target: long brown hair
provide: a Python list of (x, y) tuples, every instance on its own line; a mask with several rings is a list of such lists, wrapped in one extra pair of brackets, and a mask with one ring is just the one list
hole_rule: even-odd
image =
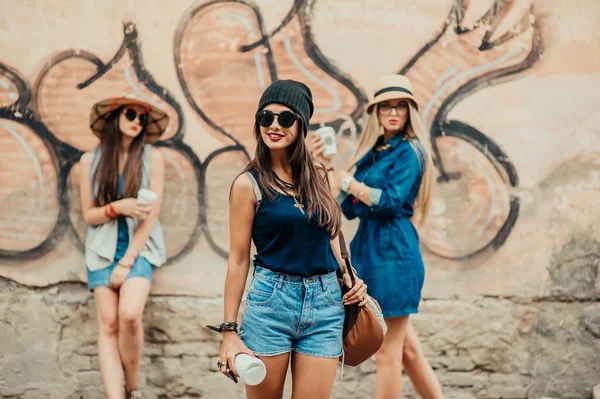
[[(428, 136), (417, 108), (412, 101), (407, 101), (409, 108), (409, 114), (403, 132), (397, 134), (403, 134), (417, 153), (421, 152), (417, 146), (415, 139), (419, 139), (421, 147), (424, 151), (424, 165), (420, 165), (423, 171), (422, 178), (418, 193), (414, 203), (414, 212), (413, 220), (419, 225), (423, 225), (429, 213), (434, 187), (434, 167), (431, 154), (432, 152)], [(373, 148), (382, 132), (383, 128), (379, 120), (378, 111), (379, 103), (368, 117), (367, 122), (363, 131), (359, 139), (357, 147), (350, 161), (349, 171)]]
[(124, 108), (122, 107), (114, 111), (107, 119), (102, 136), (100, 145), (102, 153), (96, 173), (93, 181), (98, 184), (98, 192), (94, 200), (96, 206), (102, 206), (122, 198), (135, 198), (141, 185), (143, 169), (143, 151), (145, 132), (145, 127), (140, 133), (132, 142), (129, 148), (127, 160), (123, 172), (124, 182), (123, 197), (119, 196), (118, 190), (119, 176), (119, 163), (121, 148), (122, 133), (119, 128), (119, 116)]
[[(327, 172), (324, 167), (315, 165), (310, 155), (304, 139), (302, 121), (298, 120), (298, 134), (295, 142), (288, 147), (290, 154), (290, 161), (293, 183), (298, 195), (306, 206), (308, 217), (316, 215), (319, 225), (327, 230), (334, 239), (341, 229), (341, 208), (331, 192)], [(273, 200), (276, 194), (270, 149), (263, 141), (260, 131), (260, 126), (255, 121), (254, 134), (257, 141), (255, 156), (246, 167), (242, 173), (253, 169), (257, 171), (259, 176), (259, 183), (268, 199)]]

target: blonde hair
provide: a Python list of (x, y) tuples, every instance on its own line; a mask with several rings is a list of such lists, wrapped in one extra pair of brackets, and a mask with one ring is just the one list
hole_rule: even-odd
[[(406, 137), (416, 153), (423, 172), (420, 187), (413, 207), (415, 212), (412, 220), (421, 226), (424, 223), (429, 213), (434, 184), (434, 174), (431, 147), (419, 113), (413, 101), (407, 100), (409, 107), (409, 116), (405, 130)], [(377, 103), (369, 115), (364, 129), (360, 136), (356, 149), (350, 160), (349, 171), (353, 169), (358, 161), (364, 157), (375, 145), (383, 129), (379, 121)], [(414, 141), (415, 137), (419, 139), (421, 146)]]

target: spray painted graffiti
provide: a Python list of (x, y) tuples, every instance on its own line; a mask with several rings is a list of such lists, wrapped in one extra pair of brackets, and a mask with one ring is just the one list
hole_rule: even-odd
[[(167, 89), (159, 85), (145, 67), (136, 25), (125, 21), (123, 42), (111, 60), (105, 63), (92, 53), (75, 49), (51, 55), (31, 86), (18, 71), (0, 63), (0, 175), (5, 183), (0, 190), (0, 258), (40, 257), (55, 247), (62, 238), (74, 236), (81, 250), (85, 232), (78, 197), (78, 162), (81, 154), (97, 145), (97, 140), (89, 131), (87, 118), (91, 105), (99, 99), (132, 91), (169, 112), (171, 123), (158, 145), (164, 153), (167, 173), (165, 199), (161, 220), (165, 228), (170, 262), (189, 252), (203, 236), (217, 255), (227, 257), (228, 233), (226, 201), (230, 182), (253, 153), (252, 121), (257, 100), (263, 89), (276, 79), (294, 78), (310, 83), (317, 106), (311, 130), (326, 124), (337, 128), (342, 155), (349, 157), (360, 129), (367, 98), (362, 89), (323, 55), (316, 44), (309, 24), (316, 1), (295, 1), (279, 25), (268, 33), (258, 6), (246, 0), (198, 1), (183, 14), (174, 35), (174, 67), (188, 104), (208, 127), (207, 131), (224, 144), (202, 160), (183, 140), (187, 128), (180, 104)], [(438, 193), (431, 221), (421, 234), (425, 245), (433, 254), (458, 260), (501, 247), (518, 217), (519, 200), (511, 195), (509, 188), (518, 185), (517, 173), (506, 153), (483, 133), (461, 121), (447, 119), (450, 112), (460, 100), (483, 87), (500, 82), (530, 67), (541, 53), (529, 1), (496, 1), (481, 11), (469, 2), (457, 0), (441, 32), (398, 71), (411, 77), (424, 120), (431, 133), (438, 176)], [(231, 96), (231, 87), (235, 87), (236, 96)]]
[[(17, 197), (31, 197), (30, 202), (38, 201), (38, 215), (32, 215), (11, 207), (1, 222), (22, 228), (30, 220), (46, 233), (43, 239), (34, 234), (16, 233), (16, 237), (22, 236), (18, 247), (4, 235), (0, 250), (0, 256), (7, 257), (41, 256), (54, 247), (68, 229), (73, 229), (82, 250), (86, 225), (82, 220), (78, 192), (78, 162), (82, 154), (97, 145), (97, 139), (88, 133), (88, 108), (98, 99), (132, 91), (167, 111), (172, 121), (158, 146), (162, 148), (166, 161), (167, 185), (165, 199), (167, 214), (163, 217), (169, 249), (169, 257), (173, 259), (189, 250), (199, 235), (202, 217), (199, 213), (197, 204), (193, 206), (195, 218), (183, 218), (168, 214), (170, 210), (182, 209), (180, 201), (201, 200), (203, 195), (196, 178), (191, 181), (180, 172), (185, 169), (193, 170), (200, 165), (196, 155), (182, 142), (183, 120), (180, 107), (167, 90), (158, 85), (144, 67), (136, 30), (133, 24), (125, 23), (123, 43), (111, 61), (105, 64), (93, 54), (83, 51), (66, 51), (51, 56), (38, 75), (31, 90), (16, 71), (2, 65), (0, 73), (16, 90), (18, 100), (8, 104), (3, 103), (0, 114), (3, 138), (7, 133), (27, 151), (37, 172), (39, 183), (29, 183), (31, 193), (23, 190), (23, 172), (11, 171), (9, 161), (2, 164), (2, 171), (10, 183), (4, 188)], [(36, 209), (28, 203), (19, 202), (21, 206)], [(12, 147), (4, 147), (2, 151), (10, 153)], [(27, 144), (32, 141), (36, 144), (31, 150)], [(45, 216), (40, 224), (39, 212)], [(45, 171), (38, 171), (46, 165)]]
[(532, 12), (532, 1), (494, 1), (489, 4), (458, 0), (453, 8), (441, 33), (426, 45), (399, 72), (411, 78), (425, 123), (429, 129), (435, 164), (439, 174), (436, 198), (432, 214), (422, 234), (422, 241), (429, 250), (439, 256), (455, 259), (464, 259), (499, 248), (505, 241), (517, 220), (520, 200), (510, 193), (510, 188), (518, 185), (517, 171), (504, 151), (482, 132), (462, 121), (448, 119), (448, 115), (457, 103), (474, 92), (491, 85), (500, 83), (531, 67), (541, 54), (541, 43)]

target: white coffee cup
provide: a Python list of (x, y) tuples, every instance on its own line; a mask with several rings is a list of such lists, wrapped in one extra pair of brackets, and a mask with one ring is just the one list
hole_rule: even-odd
[(239, 353), (234, 357), (235, 368), (242, 381), (247, 385), (254, 386), (260, 384), (266, 376), (266, 366), (261, 360), (244, 353)]
[(335, 131), (332, 127), (326, 126), (320, 128), (315, 131), (315, 134), (321, 137), (323, 141), (323, 157), (328, 158), (336, 154), (337, 154), (336, 135)]
[(146, 201), (150, 203), (154, 203), (157, 200), (158, 196), (156, 193), (151, 190), (145, 188), (141, 188), (138, 192), (137, 200), (141, 200)]

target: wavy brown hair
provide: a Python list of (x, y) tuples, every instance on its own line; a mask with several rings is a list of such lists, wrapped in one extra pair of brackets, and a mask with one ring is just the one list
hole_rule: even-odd
[[(298, 195), (307, 208), (307, 213), (309, 217), (316, 215), (320, 226), (326, 228), (333, 238), (337, 237), (341, 227), (341, 208), (331, 192), (327, 172), (323, 166), (319, 166), (314, 163), (307, 148), (303, 133), (302, 121), (298, 119), (298, 134), (295, 142), (288, 147), (290, 155), (290, 163), (292, 174), (293, 184)], [(255, 156), (246, 167), (242, 173), (253, 169), (257, 171), (259, 176), (259, 183), (268, 199), (273, 200), (276, 194), (270, 149), (263, 141), (260, 131), (260, 126), (255, 121), (254, 128), (254, 134), (257, 141)]]
[(118, 190), (119, 178), (119, 162), (121, 150), (121, 144), (122, 134), (119, 128), (119, 116), (125, 107), (121, 107), (116, 110), (108, 117), (104, 128), (100, 145), (102, 153), (93, 181), (98, 184), (98, 191), (97, 195), (94, 199), (95, 206), (103, 206), (121, 198), (135, 198), (141, 185), (143, 169), (143, 150), (145, 135), (145, 127), (133, 141), (129, 147), (127, 160), (123, 169), (124, 185), (123, 195), (119, 196)]

